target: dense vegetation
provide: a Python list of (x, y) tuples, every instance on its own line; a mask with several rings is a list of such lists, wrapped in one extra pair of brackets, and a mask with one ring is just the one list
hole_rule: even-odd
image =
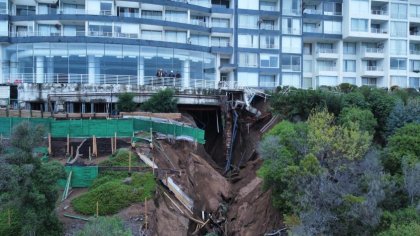
[[(75, 210), (80, 213), (86, 215), (92, 215), (96, 214), (96, 204), (98, 201), (99, 209), (99, 215), (106, 215), (113, 214), (135, 202), (141, 202), (152, 197), (156, 186), (153, 174), (149, 173), (133, 173), (130, 177), (130, 181), (124, 181), (128, 176), (126, 172), (118, 172), (108, 171), (101, 174), (93, 183), (88, 192), (73, 199), (71, 203)], [(115, 154), (108, 159), (98, 164), (101, 166), (128, 166), (129, 160), (129, 151), (125, 149), (121, 149)], [(132, 166), (138, 166), (139, 162), (136, 157), (137, 156), (132, 155)]]
[(375, 234), (383, 236), (400, 235), (418, 235), (420, 223), (420, 95), (414, 91), (396, 90), (391, 92), (366, 87), (358, 88), (345, 85), (334, 91), (326, 90), (291, 90), (287, 92), (280, 90), (273, 94), (271, 102), (273, 110), (285, 119), (265, 135), (260, 145), (260, 153), (265, 161), (258, 173), (264, 180), (265, 187), (272, 189), (273, 204), (283, 212), (291, 233), (297, 235), (370, 235)]
[(137, 104), (133, 101), (134, 97), (134, 94), (130, 93), (122, 93), (118, 95), (118, 99), (117, 106), (119, 110), (119, 111), (126, 112), (131, 112), (136, 110)]
[(55, 204), (58, 198), (58, 188), (57, 183), (58, 179), (66, 177), (63, 166), (57, 162), (42, 163), (39, 157), (34, 157), (32, 152), (34, 147), (39, 147), (43, 141), (44, 134), (44, 130), (42, 126), (32, 127), (27, 123), (22, 123), (14, 128), (10, 141), (10, 145), (5, 148), (1, 148), (4, 152), (0, 154), (0, 235), (61, 235), (61, 225), (58, 220), (55, 213)]
[(177, 110), (177, 99), (173, 97), (175, 93), (174, 90), (167, 88), (168, 89), (161, 90), (155, 94), (151, 96), (148, 100), (141, 105), (141, 109), (145, 111), (151, 112), (162, 113), (167, 113), (176, 112)]
[(98, 217), (86, 224), (83, 229), (76, 234), (78, 236), (131, 236), (132, 234), (130, 230), (126, 230), (123, 223), (121, 219), (117, 217)]

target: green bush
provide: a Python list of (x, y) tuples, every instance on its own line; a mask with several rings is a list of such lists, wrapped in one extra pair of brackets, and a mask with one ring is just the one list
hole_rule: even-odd
[(143, 173), (145, 174), (135, 173), (131, 176), (133, 181), (129, 184), (122, 183), (124, 177), (106, 175), (96, 179), (88, 192), (72, 200), (71, 204), (77, 212), (86, 215), (91, 215), (96, 214), (96, 201), (99, 205), (99, 215), (104, 215), (113, 214), (133, 203), (140, 202), (151, 198), (155, 189), (156, 185), (154, 177), (151, 173)]
[(20, 235), (21, 231), (21, 218), (18, 214), (18, 212), (14, 210), (10, 210), (10, 227), (9, 224), (9, 209), (1, 209), (0, 212), (0, 235)]
[(404, 225), (392, 225), (389, 230), (383, 232), (378, 235), (379, 236), (418, 236), (420, 231), (420, 225), (419, 223), (411, 222), (411, 223)]
[[(130, 151), (126, 149), (118, 149), (117, 152), (110, 156), (108, 160), (105, 160), (99, 163), (99, 166), (119, 166), (128, 167), (129, 165), (129, 153)], [(137, 156), (133, 153), (131, 155), (131, 166), (139, 166), (142, 164)]]
[(141, 105), (141, 109), (145, 111), (152, 112), (158, 112), (165, 113), (176, 112), (177, 110), (177, 100), (178, 99), (174, 98), (174, 93), (175, 94), (173, 90), (167, 88), (167, 89), (162, 90), (155, 94), (150, 97), (152, 98), (149, 99)]
[(118, 95), (118, 100), (117, 105), (119, 110), (125, 112), (131, 112), (136, 110), (137, 104), (133, 101), (134, 95), (135, 94), (129, 93), (123, 93)]
[(76, 234), (78, 236), (131, 236), (132, 234), (130, 230), (125, 230), (124, 224), (123, 223), (121, 219), (117, 217), (99, 217), (94, 220), (86, 224), (83, 229)]
[(375, 128), (377, 124), (377, 122), (374, 116), (370, 110), (367, 110), (354, 107), (350, 107), (352, 108), (344, 108), (340, 115), (338, 120), (340, 124), (346, 127), (349, 127), (351, 122), (356, 123), (359, 125), (360, 130), (369, 132), (369, 134), (373, 135), (375, 131)]

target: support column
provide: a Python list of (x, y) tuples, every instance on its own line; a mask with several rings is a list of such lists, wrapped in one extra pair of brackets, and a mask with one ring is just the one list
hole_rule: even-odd
[(91, 113), (94, 113), (94, 104), (95, 103), (91, 102)]
[(44, 57), (42, 56), (37, 56), (36, 59), (36, 80), (35, 82), (39, 84), (42, 83), (44, 83)]
[(95, 84), (95, 57), (93, 56), (88, 56), (88, 83), (91, 84)]
[(187, 87), (186, 88), (190, 87), (190, 62), (189, 60), (185, 60), (183, 63), (183, 74), (182, 79), (183, 83), (183, 87)]
[(138, 62), (138, 82), (139, 84), (137, 85), (144, 85), (144, 57), (140, 56)]
[(47, 57), (47, 74), (46, 79), (47, 77), (47, 83), (55, 83), (56, 81), (54, 79), (53, 72), (54, 64), (52, 58), (53, 57), (49, 57), (48, 59)]
[(86, 113), (86, 106), (85, 102), (82, 102), (81, 107), (81, 113)]

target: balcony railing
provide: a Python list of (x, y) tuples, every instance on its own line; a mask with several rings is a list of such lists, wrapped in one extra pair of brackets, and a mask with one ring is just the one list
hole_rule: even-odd
[(383, 53), (384, 51), (384, 49), (382, 48), (375, 48), (367, 47), (364, 49), (366, 53)]
[(260, 45), (260, 48), (267, 49), (277, 49), (278, 47), (278, 45), (276, 44), (264, 43)]
[(267, 11), (277, 11), (277, 7), (276, 6), (266, 5), (260, 5), (260, 10)]
[(230, 42), (226, 41), (219, 41), (215, 42), (217, 41), (212, 41), (211, 44), (212, 47), (230, 47)]
[(337, 67), (335, 66), (322, 66), (318, 68), (318, 71), (327, 71), (332, 72), (337, 71)]
[(420, 32), (418, 31), (410, 31), (410, 35), (415, 36), (420, 36)]
[[(215, 81), (211, 80), (188, 78), (189, 82), (186, 87), (185, 78), (167, 77), (145, 76), (141, 78), (135, 75), (123, 75), (101, 74), (77, 74), (51, 73), (53, 74), (45, 73), (17, 73), (15, 74), (6, 75), (5, 80), (11, 83), (49, 83), (72, 84), (88, 84), (89, 80), (93, 80), (95, 84), (108, 84), (131, 85), (159, 87), (197, 88), (215, 88)], [(233, 86), (233, 84), (225, 84), (228, 86)]]
[(372, 15), (388, 15), (388, 11), (380, 10), (373, 10), (371, 11)]
[[(191, 19), (190, 22), (190, 24), (197, 25), (204, 27), (208, 27), (208, 22), (203, 21), (201, 20), (195, 19)], [(184, 23), (187, 21), (184, 20), (180, 22)]]
[(420, 50), (410, 50), (410, 54), (415, 55), (420, 55)]
[(266, 88), (272, 88), (277, 86), (276, 83), (277, 82), (272, 82), (266, 81), (268, 82), (259, 82), (259, 87)]
[(303, 32), (310, 33), (322, 33), (322, 28), (307, 27), (303, 27)]
[(380, 34), (387, 34), (388, 33), (386, 29), (371, 28), (371, 33)]
[(317, 51), (317, 53), (324, 53), (333, 54), (338, 52), (334, 49), (328, 48), (318, 48)]
[(322, 10), (308, 9), (306, 9), (302, 12), (305, 14), (309, 14), (322, 15)]
[(365, 69), (365, 71), (383, 71), (383, 68), (378, 66), (366, 66)]

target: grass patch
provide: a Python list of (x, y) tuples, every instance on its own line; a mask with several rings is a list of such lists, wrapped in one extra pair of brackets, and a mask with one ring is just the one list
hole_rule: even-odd
[(108, 172), (94, 181), (88, 192), (72, 200), (71, 204), (76, 212), (86, 215), (91, 215), (96, 214), (96, 203), (98, 200), (99, 206), (99, 215), (106, 215), (113, 214), (133, 203), (142, 202), (146, 199), (152, 198), (156, 185), (153, 174), (149, 172), (147, 173), (132, 173), (132, 181), (129, 185), (121, 182), (127, 177), (127, 173)]
[(105, 160), (99, 163), (99, 166), (119, 166), (128, 167), (129, 165), (129, 153), (131, 152), (131, 166), (142, 166), (143, 164), (139, 159), (136, 154), (130, 151), (128, 149), (122, 148), (123, 149), (118, 149), (117, 152), (111, 155), (108, 160)]

